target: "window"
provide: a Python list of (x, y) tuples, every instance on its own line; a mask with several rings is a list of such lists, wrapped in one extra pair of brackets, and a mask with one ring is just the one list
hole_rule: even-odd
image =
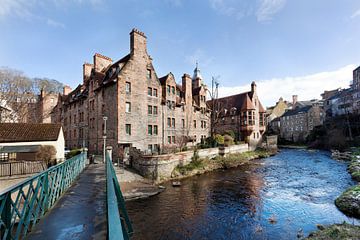
[(175, 118), (172, 118), (172, 127), (175, 128)]
[(151, 70), (149, 69), (147, 69), (147, 79), (151, 79)]
[(204, 128), (203, 121), (201, 121), (201, 128)]
[(148, 105), (148, 113), (150, 116), (153, 112), (152, 111), (152, 106), (150, 105)]
[(155, 125), (153, 127), (153, 133), (154, 135), (158, 135), (158, 127), (159, 126)]
[(158, 114), (158, 107), (157, 106), (153, 106), (153, 114), (156, 115)]
[(148, 90), (148, 96), (152, 96), (152, 88), (149, 87)]
[(126, 135), (131, 135), (131, 124), (127, 124), (125, 125), (126, 131)]
[(171, 136), (168, 136), (168, 144), (171, 144)]
[(130, 113), (131, 111), (131, 103), (130, 102), (126, 102), (126, 110), (125, 108), (126, 112), (126, 113)]
[(126, 94), (127, 93), (131, 93), (131, 83), (130, 82), (126, 82), (125, 87)]
[(180, 120), (182, 121), (182, 128), (185, 128), (185, 120), (184, 119)]
[(167, 93), (170, 94), (170, 85), (167, 85)]
[(148, 125), (148, 135), (152, 135), (152, 125)]
[(152, 152), (153, 149), (151, 144), (149, 144), (148, 147), (148, 151), (151, 152)]
[(259, 132), (257, 132), (257, 138), (259, 138)]
[(158, 94), (157, 89), (154, 88), (153, 91), (153, 96), (158, 97)]
[(204, 122), (204, 128), (208, 127), (207, 126), (207, 122), (205, 120)]
[(172, 136), (172, 143), (175, 144), (175, 136)]
[(167, 118), (167, 126), (170, 127), (171, 127), (171, 118)]
[(254, 140), (256, 138), (255, 133), (254, 131), (253, 136)]
[(196, 120), (194, 120), (193, 123), (194, 128), (196, 128)]
[(175, 87), (173, 86), (171, 87), (172, 93), (173, 94), (175, 95)]

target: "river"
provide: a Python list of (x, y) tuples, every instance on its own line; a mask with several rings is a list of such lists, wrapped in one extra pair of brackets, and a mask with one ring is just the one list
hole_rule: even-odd
[(181, 180), (181, 187), (173, 187), (168, 183), (164, 192), (151, 198), (127, 202), (126, 206), (135, 231), (133, 239), (169, 239), (173, 240), (180, 239), (296, 239), (298, 234), (306, 236), (312, 231), (316, 230), (316, 224), (328, 224), (346, 222), (360, 224), (358, 220), (346, 216), (339, 211), (334, 204), (335, 198), (351, 185), (355, 184), (346, 170), (346, 163), (332, 160), (327, 152), (287, 149), (283, 149), (278, 155), (264, 159), (255, 160), (248, 164), (233, 169), (221, 170)]

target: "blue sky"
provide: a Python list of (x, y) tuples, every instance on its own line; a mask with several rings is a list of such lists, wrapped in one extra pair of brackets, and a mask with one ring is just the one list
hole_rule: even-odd
[(340, 87), (346, 87), (351, 79), (353, 69), (360, 64), (360, 1), (355, 0), (174, 0), (113, 0), (0, 0), (0, 65), (21, 70), (30, 77), (47, 77), (56, 79), (73, 87), (82, 81), (82, 63), (91, 62), (93, 54), (97, 52), (116, 60), (129, 53), (129, 33), (134, 27), (144, 32), (148, 38), (148, 52), (153, 58), (155, 69), (160, 77), (171, 71), (179, 81), (183, 72), (192, 73), (197, 60), (205, 80), (209, 84), (212, 76), (219, 76), (221, 87), (220, 92), (222, 96), (248, 90), (252, 81), (256, 80), (261, 98), (268, 107), (282, 96), (289, 100), (292, 94), (298, 94), (300, 100), (318, 98), (322, 90)]

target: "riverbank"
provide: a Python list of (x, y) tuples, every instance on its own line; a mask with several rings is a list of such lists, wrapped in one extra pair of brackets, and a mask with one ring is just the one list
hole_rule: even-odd
[[(348, 216), (358, 218), (360, 218), (360, 184), (359, 186), (360, 178), (360, 149), (354, 149), (352, 153), (352, 158), (347, 170), (350, 174), (353, 180), (357, 181), (358, 184), (349, 188), (344, 192), (335, 200), (335, 204), (339, 210)], [(324, 227), (319, 228), (319, 230), (315, 232), (311, 233), (307, 239), (315, 240), (330, 239), (359, 239), (360, 233), (360, 227), (344, 223), (342, 224), (335, 224)]]
[(345, 239), (350, 240), (358, 240), (360, 235), (360, 226), (355, 226), (347, 223), (343, 223), (341, 224), (335, 224), (325, 227), (321, 225), (318, 225), (318, 231), (309, 234), (309, 236), (305, 239), (312, 240), (326, 240), (330, 239), (335, 240), (341, 240)]
[(176, 180), (185, 178), (206, 173), (206, 172), (210, 172), (219, 169), (225, 169), (237, 167), (246, 163), (254, 159), (265, 158), (276, 154), (276, 152), (272, 152), (265, 150), (257, 150), (253, 151), (249, 151), (241, 153), (228, 154), (228, 155), (224, 157), (222, 156), (218, 156), (212, 159), (207, 158), (201, 159), (195, 157), (190, 163), (183, 166), (177, 166), (173, 171), (169, 180)]
[(351, 174), (352, 178), (353, 179), (358, 182), (358, 184), (348, 189), (338, 197), (335, 201), (335, 205), (343, 212), (347, 215), (353, 217), (360, 218), (360, 187), (359, 183), (360, 179), (360, 149), (355, 149), (353, 152), (353, 156), (351, 161), (347, 170)]

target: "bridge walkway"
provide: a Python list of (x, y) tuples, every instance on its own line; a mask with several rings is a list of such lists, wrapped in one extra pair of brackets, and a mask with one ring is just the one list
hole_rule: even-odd
[(107, 233), (106, 188), (106, 177), (105, 164), (101, 163), (91, 164), (82, 172), (77, 180), (56, 203), (53, 208), (44, 215), (27, 236), (26, 239), (36, 240), (45, 239), (50, 240), (54, 239), (58, 240), (77, 239), (106, 239)]

